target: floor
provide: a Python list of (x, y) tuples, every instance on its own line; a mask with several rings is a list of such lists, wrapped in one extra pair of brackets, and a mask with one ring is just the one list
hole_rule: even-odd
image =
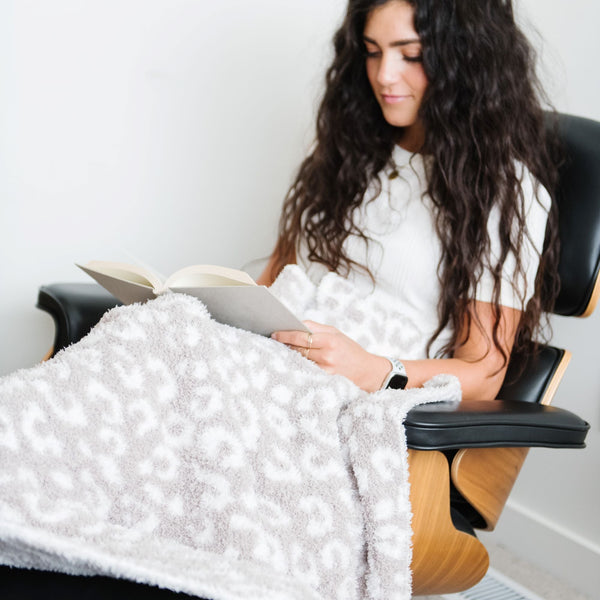
[[(516, 558), (502, 546), (485, 543), (490, 556), (490, 564), (498, 571), (545, 600), (595, 600), (586, 595), (574, 590), (551, 574), (540, 569), (533, 565)], [(419, 600), (441, 600), (441, 596), (415, 597)]]

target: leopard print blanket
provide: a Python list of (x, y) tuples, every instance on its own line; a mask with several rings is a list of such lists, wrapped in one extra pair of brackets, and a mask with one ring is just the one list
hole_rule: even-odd
[[(180, 294), (167, 294), (143, 305), (116, 308), (106, 314), (88, 336), (44, 364), (0, 379), (0, 563), (80, 574), (103, 574), (145, 582), (215, 600), (410, 599), (411, 520), (405, 437), (402, 423), (408, 410), (420, 402), (460, 399), (459, 384), (453, 377), (440, 376), (421, 389), (365, 393), (344, 377), (327, 375), (313, 363), (275, 341), (214, 322), (200, 301)], [(315, 289), (294, 269), (273, 287), (293, 307), (330, 321), (342, 311), (347, 332), (369, 347), (384, 329), (371, 320), (391, 317), (371, 298), (344, 298), (344, 282), (332, 279)]]

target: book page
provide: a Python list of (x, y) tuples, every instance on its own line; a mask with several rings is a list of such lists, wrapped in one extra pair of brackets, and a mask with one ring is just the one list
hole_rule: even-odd
[(142, 302), (156, 297), (154, 290), (147, 282), (143, 284), (124, 279), (120, 277), (111, 275), (79, 265), (77, 265), (120, 301), (125, 304), (131, 304), (137, 302)]
[(205, 287), (218, 286), (255, 286), (256, 284), (248, 274), (243, 271), (215, 265), (193, 265), (177, 271), (170, 276), (165, 283), (165, 287), (170, 289), (179, 288)]
[(77, 265), (89, 274), (91, 271), (109, 276), (113, 278), (122, 280), (150, 287), (155, 290), (161, 291), (165, 288), (160, 277), (147, 269), (138, 266), (125, 263), (105, 261), (98, 261), (94, 260), (87, 263), (83, 266)]

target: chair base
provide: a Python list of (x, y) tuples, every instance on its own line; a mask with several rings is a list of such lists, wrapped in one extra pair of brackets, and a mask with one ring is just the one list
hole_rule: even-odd
[(457, 529), (452, 520), (450, 510), (450, 479), (448, 462), (444, 454), (438, 451), (420, 451), (410, 449), (409, 456), (410, 498), (413, 509), (413, 553), (411, 566), (413, 579), (413, 595), (432, 595), (457, 592), (470, 588), (481, 580), (489, 568), (489, 559), (486, 549), (475, 536)]

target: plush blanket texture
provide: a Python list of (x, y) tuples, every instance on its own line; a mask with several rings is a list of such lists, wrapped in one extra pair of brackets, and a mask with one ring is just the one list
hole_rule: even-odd
[[(198, 300), (171, 293), (149, 303), (111, 310), (88, 336), (47, 363), (0, 379), (0, 563), (83, 574), (101, 573), (146, 582), (216, 600), (410, 599), (410, 504), (403, 421), (408, 410), (417, 403), (460, 398), (457, 379), (440, 376), (420, 390), (365, 393), (343, 377), (327, 375), (313, 363), (275, 341), (216, 323)], [(298, 269), (288, 269), (272, 288), (300, 314), (337, 325), (366, 346), (402, 356), (402, 343), (410, 345), (412, 329), (399, 318), (391, 321), (385, 300), (367, 291), (359, 297), (335, 276), (313, 287)]]

